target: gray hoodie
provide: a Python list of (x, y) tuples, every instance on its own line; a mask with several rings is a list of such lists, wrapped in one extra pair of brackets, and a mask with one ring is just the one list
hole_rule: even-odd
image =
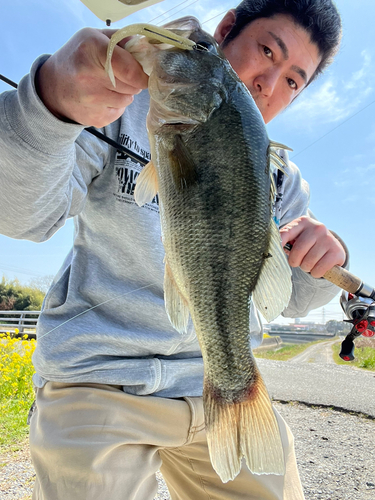
[[(44, 106), (36, 94), (34, 83), (35, 72), (48, 56), (41, 56), (22, 80), (17, 91), (4, 92), (0, 97), (0, 232), (12, 238), (42, 242), (51, 237), (70, 217), (74, 217), (75, 229), (74, 243), (45, 298), (37, 332), (38, 340), (33, 360), (36, 371), (33, 382), (40, 388), (47, 380), (71, 383), (86, 382), (122, 385), (127, 393), (168, 397), (197, 396), (202, 394), (203, 366), (199, 345), (191, 324), (186, 334), (181, 335), (172, 327), (165, 312), (163, 295), (164, 253), (160, 235), (160, 225), (157, 198), (142, 208), (135, 204), (133, 195), (136, 179), (141, 169), (140, 164), (89, 134), (82, 126), (63, 122), (54, 117)], [(149, 99), (147, 91), (143, 91), (126, 110), (121, 118), (104, 129), (104, 133), (146, 159), (151, 159), (145, 123)], [(330, 301), (339, 289), (322, 279), (315, 279), (299, 269), (293, 269), (293, 294), (288, 307), (283, 314), (288, 317), (300, 317)], [(308, 212), (309, 189), (296, 166), (289, 162), (288, 175), (278, 189), (280, 195), (276, 211), (281, 226)], [(252, 309), (250, 321), (253, 348), (262, 341), (262, 329), (256, 311)]]

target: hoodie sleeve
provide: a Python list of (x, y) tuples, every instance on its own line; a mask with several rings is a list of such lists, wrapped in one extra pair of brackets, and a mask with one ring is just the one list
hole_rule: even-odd
[(77, 215), (83, 209), (88, 186), (94, 177), (100, 174), (107, 160), (108, 146), (92, 136), (81, 125), (62, 122), (49, 112), (37, 95), (34, 82), (36, 72), (49, 56), (41, 56), (34, 63), (29, 74), (22, 79), (17, 91), (4, 92), (0, 97), (0, 233), (13, 238), (42, 242), (51, 237), (65, 222), (67, 218)]
[[(333, 299), (338, 294), (341, 289), (323, 278), (313, 278), (310, 274), (303, 271), (299, 268), (291, 268), (293, 288), (292, 295), (288, 307), (283, 311), (282, 316), (292, 318), (305, 316), (312, 310), (325, 305)], [(310, 198), (308, 183), (302, 178), (299, 170), (295, 164), (289, 161), (288, 164), (288, 178), (286, 176), (281, 213), (280, 228), (299, 217), (306, 215), (316, 219), (312, 212), (308, 209)], [(348, 250), (345, 244), (333, 231), (332, 233), (340, 242), (346, 251), (347, 257), (344, 267), (348, 268)]]

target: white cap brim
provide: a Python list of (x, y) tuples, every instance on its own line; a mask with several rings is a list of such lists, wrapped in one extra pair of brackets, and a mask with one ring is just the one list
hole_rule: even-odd
[(81, 0), (81, 2), (87, 6), (98, 18), (104, 21), (110, 20), (111, 22), (115, 22), (124, 18), (137, 11), (162, 1), (164, 0)]

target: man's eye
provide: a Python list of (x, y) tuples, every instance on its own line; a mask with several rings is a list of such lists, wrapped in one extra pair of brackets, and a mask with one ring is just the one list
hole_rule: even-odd
[(293, 79), (289, 78), (287, 80), (288, 84), (293, 90), (297, 90), (297, 85), (295, 81)]
[(270, 49), (266, 46), (264, 46), (263, 49), (264, 52), (267, 57), (271, 58), (272, 56), (272, 50)]

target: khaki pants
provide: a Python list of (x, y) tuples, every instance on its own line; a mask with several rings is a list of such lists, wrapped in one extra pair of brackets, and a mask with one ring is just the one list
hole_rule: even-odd
[(156, 470), (160, 469), (167, 484), (173, 500), (282, 500), (300, 500), (304, 498), (295, 460), (292, 434), (282, 418), (277, 414), (284, 447), (287, 471), (285, 476), (265, 475), (252, 475), (245, 465), (234, 481), (223, 484), (211, 466), (205, 434), (202, 398), (168, 399), (156, 397), (134, 396), (124, 393), (119, 386), (95, 384), (67, 384), (50, 382), (37, 392), (37, 409), (31, 418), (30, 429), (30, 443), (32, 459), (37, 476), (32, 500), (152, 500), (157, 492)]

